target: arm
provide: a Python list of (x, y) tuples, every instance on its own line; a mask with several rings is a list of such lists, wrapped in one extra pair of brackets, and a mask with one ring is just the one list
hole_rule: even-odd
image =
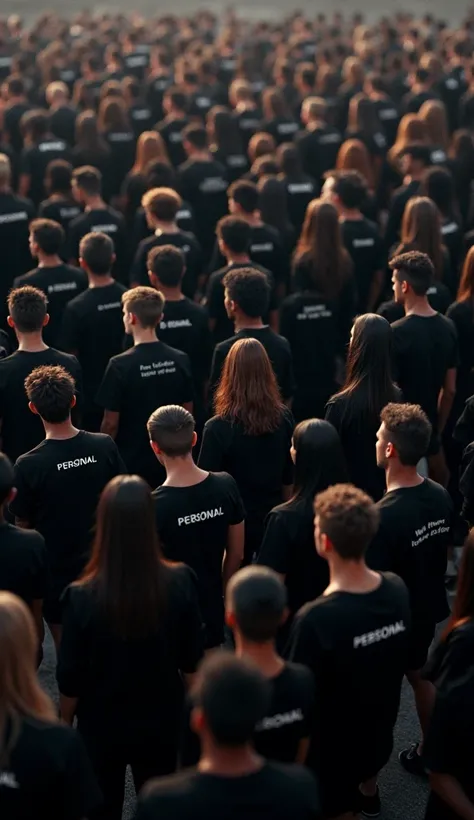
[(474, 804), (470, 801), (458, 780), (451, 775), (442, 773), (430, 773), (430, 784), (432, 789), (455, 813), (461, 820), (474, 820)]
[(446, 374), (444, 383), (439, 396), (438, 407), (438, 430), (441, 435), (443, 431), (451, 411), (456, 391), (456, 368), (450, 368)]
[(229, 526), (228, 533), (227, 545), (224, 558), (222, 574), (223, 576), (223, 588), (225, 593), (230, 578), (239, 570), (244, 554), (245, 526), (244, 520), (239, 523)]
[(310, 737), (305, 737), (300, 740), (295, 760), (295, 762), (304, 765), (306, 762), (307, 757), (310, 743)]
[(31, 609), (37, 630), (38, 633), (39, 643), (42, 644), (44, 637), (43, 607), (43, 600), (39, 599), (37, 600), (33, 600), (31, 604)]
[(78, 702), (78, 698), (72, 697), (68, 697), (60, 693), (60, 715), (62, 720), (68, 725), (72, 726), (77, 707)]
[(115, 440), (119, 429), (120, 413), (114, 411), (104, 410), (104, 414), (100, 429), (100, 432), (108, 435)]

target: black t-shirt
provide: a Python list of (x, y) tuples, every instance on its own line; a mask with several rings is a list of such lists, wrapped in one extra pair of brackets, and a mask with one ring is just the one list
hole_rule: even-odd
[(252, 512), (267, 514), (271, 508), (282, 502), (282, 485), (291, 485), (293, 477), (293, 467), (290, 454), (291, 440), (294, 424), (290, 411), (283, 410), (279, 427), (273, 432), (257, 436), (246, 434), (241, 424), (216, 416), (208, 420), (204, 428), (201, 449), (199, 457), (199, 465), (202, 469), (215, 470), (224, 470), (233, 476), (241, 493), (247, 513)]
[(208, 324), (208, 315), (206, 309), (186, 297), (176, 301), (166, 300), (161, 321), (157, 330), (161, 339), (165, 344), (182, 351), (188, 355), (190, 361), (192, 374), (197, 393), (202, 397), (203, 387), (208, 378), (212, 351), (210, 335)]
[[(259, 266), (271, 272), (276, 284), (287, 284), (289, 275), (289, 263), (288, 250), (284, 248), (280, 235), (276, 229), (266, 224), (251, 226), (251, 238), (248, 253), (255, 266)], [(220, 252), (216, 241), (208, 270), (215, 271), (226, 263)]]
[(130, 122), (136, 139), (144, 131), (151, 129), (154, 121), (154, 116), (150, 106), (143, 102), (138, 102), (129, 108), (129, 114)]
[[(139, 208), (134, 217), (132, 229), (132, 235), (131, 246), (133, 251), (136, 251), (141, 241), (153, 235), (153, 231), (148, 227), (146, 216), (143, 208)], [(195, 228), (193, 212), (190, 205), (183, 201), (181, 206), (176, 215), (176, 223), (178, 227), (182, 232), (194, 234)]]
[(21, 132), (20, 123), (22, 116), (30, 110), (31, 105), (25, 101), (14, 104), (7, 107), (4, 112), (3, 119), (3, 128), (8, 138), (9, 143), (17, 155), (23, 150), (23, 137)]
[(379, 529), (369, 548), (367, 561), (373, 568), (396, 572), (405, 582), (410, 592), (413, 618), (428, 624), (438, 623), (449, 614), (444, 579), (446, 568), (448, 547), (452, 546), (453, 506), (449, 495), (443, 487), (430, 479), (424, 479), (419, 485), (387, 492), (377, 505), (380, 515)]
[(95, 397), (109, 360), (121, 352), (124, 328), (123, 323), (121, 298), (125, 290), (123, 286), (115, 282), (106, 286), (89, 288), (69, 302), (64, 312), (60, 337), (61, 348), (76, 355), (82, 368), (84, 389), (84, 406), (87, 412), (95, 407)]
[(438, 313), (431, 316), (408, 315), (393, 324), (393, 344), (394, 376), (402, 392), (406, 402), (420, 405), (426, 413), (433, 427), (433, 437), (437, 435), (437, 412), (439, 393), (443, 386), (447, 371), (458, 366), (458, 347), (456, 329), (450, 320)]
[(238, 126), (243, 145), (245, 149), (247, 148), (251, 138), (255, 133), (261, 129), (262, 123), (262, 116), (260, 110), (256, 109), (249, 109), (238, 112), (234, 111), (232, 115)]
[(393, 145), (396, 139), (396, 136), (400, 119), (400, 115), (397, 106), (389, 97), (377, 100), (373, 103), (377, 113), (379, 121), (382, 127), (386, 137), (388, 145)]
[(226, 152), (217, 148), (212, 148), (211, 151), (213, 158), (226, 168), (227, 179), (231, 182), (238, 179), (246, 173), (249, 169), (249, 162), (247, 156), (241, 148), (240, 152), (238, 149), (231, 152)]
[(183, 353), (158, 341), (150, 343), (139, 344), (110, 360), (96, 397), (96, 402), (101, 408), (121, 414), (116, 442), (129, 471), (141, 475), (153, 486), (163, 480), (163, 469), (151, 450), (146, 425), (151, 414), (159, 407), (171, 404), (185, 404), (193, 401), (193, 386), (189, 358)]
[(68, 583), (76, 579), (87, 560), (93, 533), (96, 509), (101, 492), (109, 481), (116, 476), (126, 471), (115, 444), (110, 437), (102, 434), (79, 431), (74, 437), (66, 439), (46, 439), (32, 450), (19, 458), (15, 465), (15, 485), (18, 493), (10, 505), (10, 511), (19, 519), (26, 521), (44, 537), (48, 553), (54, 587), (59, 591)]
[(385, 264), (384, 246), (377, 226), (365, 218), (357, 220), (343, 220), (341, 224), (342, 239), (347, 250), (353, 261), (353, 268), (358, 297), (357, 308), (360, 313), (367, 312), (370, 289), (376, 272), (384, 270)]
[(266, 325), (261, 328), (252, 328), (239, 330), (234, 336), (219, 343), (215, 348), (211, 368), (210, 383), (211, 389), (215, 389), (219, 381), (224, 363), (227, 355), (234, 343), (241, 339), (248, 338), (254, 338), (261, 342), (268, 355), (276, 376), (283, 400), (290, 399), (294, 393), (294, 380), (291, 350), (288, 341)]
[(60, 692), (69, 697), (78, 697), (78, 727), (87, 734), (119, 738), (122, 743), (124, 735), (136, 741), (150, 735), (156, 743), (175, 746), (177, 742), (178, 723), (184, 696), (180, 672), (193, 674), (202, 655), (203, 648), (201, 615), (198, 604), (197, 582), (193, 572), (183, 565), (161, 564), (161, 574), (163, 582), (163, 609), (157, 631), (147, 637), (123, 639), (115, 633), (103, 612), (94, 582), (69, 587), (64, 596), (64, 615), (62, 641), (58, 658), (57, 679)]
[(61, 224), (67, 234), (70, 222), (80, 215), (82, 210), (81, 206), (71, 199), (65, 197), (57, 198), (56, 197), (47, 199), (40, 203), (38, 210), (38, 217), (51, 219)]
[[(7, 761), (2, 766), (2, 774), (0, 786), (0, 816), (6, 820), (25, 820), (33, 817), (37, 820), (51, 820), (56, 817), (65, 820), (80, 820), (91, 815), (102, 804), (102, 798), (94, 776), (90, 762), (79, 734), (65, 725), (31, 717), (21, 717), (19, 727), (19, 734)], [(7, 723), (7, 733), (12, 727)]]
[[(426, 293), (431, 307), (435, 310), (443, 315), (447, 313), (448, 309), (452, 302), (452, 297), (449, 289), (443, 282), (437, 281), (431, 284)], [(380, 304), (376, 312), (385, 318), (391, 323), (403, 318), (405, 314), (403, 305), (392, 300), (390, 300)]]
[(202, 258), (200, 245), (193, 234), (182, 231), (166, 233), (159, 230), (152, 236), (141, 241), (137, 249), (130, 272), (130, 284), (149, 285), (147, 261), (148, 254), (152, 248), (167, 245), (171, 245), (181, 250), (185, 258), (186, 268), (182, 284), (182, 289), (186, 296), (193, 297), (197, 287), (198, 278), (202, 272)]
[(137, 47), (135, 51), (128, 53), (123, 56), (124, 69), (127, 75), (133, 76), (140, 80), (143, 80), (149, 64), (148, 46), (145, 45), (143, 50)]
[[(173, 80), (172, 75), (166, 74), (159, 74), (157, 75), (149, 75), (146, 82), (145, 98), (152, 110), (154, 121), (155, 123), (163, 117), (163, 109), (162, 105), (165, 91), (172, 85)], [(184, 161), (184, 158), (180, 161)]]
[(153, 493), (155, 504), (157, 530), (165, 557), (172, 561), (185, 563), (194, 570), (198, 578), (201, 608), (206, 629), (206, 647), (217, 646), (223, 642), (224, 611), (222, 577), (222, 563), (227, 544), (228, 528), (244, 520), (244, 507), (235, 481), (229, 474), (210, 472), (202, 482), (189, 487), (159, 486)]
[(22, 276), (15, 278), (14, 287), (21, 287), (27, 285), (38, 288), (44, 292), (48, 299), (48, 311), (50, 319), (43, 332), (43, 338), (47, 345), (58, 345), (61, 322), (65, 308), (69, 301), (86, 289), (88, 284), (86, 275), (82, 270), (65, 264), (61, 264), (53, 267), (39, 267)]
[(281, 175), (280, 178), (285, 184), (287, 196), (288, 214), (292, 224), (300, 232), (305, 218), (307, 206), (319, 194), (319, 188), (312, 177), (303, 173), (295, 176)]
[[(353, 263), (348, 257), (345, 277), (342, 283), (340, 292), (332, 298), (333, 308), (336, 312), (340, 341), (343, 350), (349, 339), (350, 331), (356, 311), (357, 296), (356, 285), (352, 271)], [(314, 292), (315, 286), (311, 260), (305, 254), (293, 260), (292, 290), (300, 292), (310, 291)]]
[[(206, 293), (206, 303), (210, 319), (213, 323), (212, 337), (215, 344), (231, 337), (234, 333), (234, 323), (228, 316), (225, 308), (223, 279), (227, 273), (231, 271), (250, 267), (265, 274), (271, 287), (269, 310), (275, 310), (277, 306), (277, 296), (275, 279), (270, 271), (252, 261), (248, 263), (233, 263), (214, 271), (208, 279)], [(263, 316), (265, 322), (269, 316)]]
[(116, 259), (113, 269), (114, 275), (122, 282), (128, 282), (128, 266), (129, 260), (127, 232), (124, 217), (112, 208), (108, 207), (102, 209), (90, 210), (79, 216), (70, 223), (68, 237), (68, 258), (77, 262), (79, 258), (79, 247), (81, 239), (90, 232), (102, 232), (106, 234), (113, 240)]
[(306, 603), (314, 600), (323, 593), (329, 582), (329, 572), (327, 562), (317, 554), (314, 542), (314, 514), (312, 502), (308, 504), (301, 500), (280, 505), (271, 510), (266, 521), (266, 528), (257, 563), (271, 568), (285, 577), (290, 612), (294, 614)]
[(335, 167), (337, 155), (342, 142), (342, 138), (340, 132), (332, 126), (328, 125), (323, 127), (305, 131), (296, 136), (296, 144), (298, 148), (302, 162), (304, 171), (319, 183), (323, 181), (324, 174)]
[(110, 149), (111, 164), (113, 171), (110, 179), (109, 196), (115, 196), (119, 195), (122, 184), (125, 177), (132, 167), (134, 162), (136, 141), (134, 132), (130, 130), (110, 131), (103, 134), (103, 136)]
[(303, 766), (271, 763), (264, 763), (261, 769), (248, 775), (232, 777), (217, 776), (191, 769), (170, 777), (150, 781), (140, 795), (136, 816), (136, 820), (195, 820), (246, 820), (253, 816), (265, 820), (316, 820), (320, 816), (317, 785), (311, 774)]
[[(79, 406), (82, 401), (82, 378), (80, 366), (76, 358), (52, 348), (37, 352), (15, 351), (12, 355), (0, 361), (0, 417), (2, 421), (1, 435), (3, 452), (14, 462), (22, 454), (37, 446), (44, 439), (44, 429), (40, 418), (29, 410), (24, 384), (26, 377), (37, 367), (48, 365), (61, 365), (74, 377)], [(73, 409), (73, 420), (77, 414)]]
[(0, 525), (0, 589), (14, 593), (24, 600), (30, 607), (33, 601), (44, 599), (48, 590), (49, 578), (48, 558), (43, 537), (37, 531), (20, 529), (4, 521)]
[(30, 201), (8, 192), (0, 192), (0, 246), (2, 250), (2, 275), (0, 281), (0, 315), (6, 318), (6, 299), (15, 277), (24, 273), (30, 269), (33, 263), (29, 249), (29, 223), (34, 217), (34, 207)]
[(49, 122), (51, 131), (54, 136), (64, 141), (69, 145), (73, 145), (75, 141), (75, 130), (76, 120), (78, 112), (73, 106), (65, 105), (49, 112)]
[(385, 231), (385, 244), (387, 251), (399, 240), (400, 230), (404, 212), (407, 202), (413, 197), (417, 195), (420, 185), (420, 181), (412, 180), (412, 181), (396, 190), (390, 204), (388, 218)]
[(447, 310), (447, 316), (454, 324), (457, 331), (459, 350), (459, 364), (456, 383), (456, 405), (462, 408), (462, 404), (474, 391), (474, 313), (472, 300), (465, 300), (465, 301), (453, 303)]
[(67, 145), (65, 141), (52, 135), (49, 137), (44, 137), (37, 145), (23, 149), (21, 156), (20, 169), (20, 173), (30, 176), (29, 196), (36, 206), (38, 205), (44, 197), (45, 192), (44, 185), (44, 178), (47, 167), (52, 160), (60, 159), (70, 161), (70, 153)]
[(355, 783), (359, 774), (363, 777), (368, 755), (372, 762), (375, 748), (383, 766), (391, 752), (393, 733), (398, 711), (402, 678), (404, 674), (410, 616), (408, 595), (405, 585), (397, 576), (388, 573), (382, 575), (377, 589), (367, 593), (334, 592), (305, 605), (295, 618), (289, 645), (289, 659), (307, 665), (314, 673), (316, 684), (316, 712), (308, 763), (310, 768), (328, 773), (334, 779), (333, 766), (353, 772)]
[(174, 167), (177, 168), (185, 162), (186, 158), (186, 154), (183, 147), (183, 142), (182, 133), (184, 129), (189, 123), (188, 119), (184, 117), (177, 119), (165, 119), (156, 126), (156, 129), (165, 142), (169, 158)]
[(286, 117), (277, 117), (269, 121), (265, 121), (263, 124), (264, 131), (272, 135), (278, 145), (285, 142), (291, 142), (299, 130), (299, 125), (297, 121)]
[(226, 169), (219, 163), (211, 159), (207, 160), (194, 160), (190, 158), (179, 169), (178, 179), (180, 192), (185, 200), (190, 203), (195, 215), (197, 238), (205, 253), (210, 253), (214, 240), (215, 228), (218, 220), (227, 213), (227, 199), (226, 192), (228, 184)]

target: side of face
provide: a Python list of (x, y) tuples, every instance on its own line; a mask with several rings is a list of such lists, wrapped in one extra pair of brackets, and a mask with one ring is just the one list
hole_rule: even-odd
[(388, 430), (386, 428), (384, 423), (382, 423), (377, 432), (376, 437), (376, 462), (378, 467), (385, 469), (388, 465), (389, 459), (393, 456), (395, 451), (393, 445), (390, 441)]
[(226, 310), (227, 316), (232, 320), (235, 316), (235, 302), (231, 299), (227, 288), (225, 288), (224, 293), (224, 305)]
[(391, 278), (394, 301), (399, 304), (404, 304), (405, 300), (405, 296), (407, 291), (407, 285), (406, 281), (400, 280), (397, 269), (392, 272), (392, 280)]
[(134, 323), (134, 319), (133, 315), (129, 312), (126, 304), (124, 304), (122, 308), (123, 322), (125, 331), (128, 335), (132, 333), (132, 327)]
[(321, 199), (335, 204), (337, 198), (334, 192), (335, 181), (333, 177), (328, 177), (325, 181), (322, 188), (321, 193)]
[(314, 519), (314, 537), (315, 547), (318, 555), (328, 561), (328, 557), (332, 550), (332, 546), (326, 534), (322, 531), (321, 526), (320, 518), (318, 514), (315, 514)]

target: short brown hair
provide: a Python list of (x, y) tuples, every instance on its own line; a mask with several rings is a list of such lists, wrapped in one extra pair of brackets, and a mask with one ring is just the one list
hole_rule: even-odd
[(195, 420), (191, 413), (181, 406), (177, 405), (168, 405), (159, 408), (151, 415), (147, 423), (147, 428), (150, 439), (157, 444), (162, 452), (171, 457), (184, 456), (191, 452), (193, 436), (195, 428)]
[(404, 403), (388, 403), (381, 412), (380, 418), (385, 427), (396, 450), (401, 464), (408, 466), (416, 466), (420, 460), (425, 456), (431, 439), (432, 427), (426, 414), (419, 405)]
[(314, 508), (315, 513), (319, 520), (319, 527), (321, 532), (327, 535), (337, 554), (344, 560), (360, 560), (364, 555), (372, 539), (377, 531), (379, 523), (379, 513), (372, 499), (361, 490), (350, 484), (336, 484), (316, 496)]
[(127, 312), (134, 314), (143, 328), (155, 328), (163, 312), (165, 299), (162, 293), (151, 287), (140, 286), (126, 291), (122, 296), (122, 305), (126, 308)]
[(36, 408), (41, 418), (50, 423), (57, 424), (64, 422), (69, 418), (73, 399), (75, 394), (75, 381), (69, 372), (61, 366), (50, 366), (46, 365), (35, 368), (25, 380), (25, 388), (28, 399)]
[(30, 286), (24, 286), (10, 291), (8, 298), (8, 310), (17, 330), (24, 333), (30, 333), (40, 331), (43, 326), (45, 317), (47, 313), (47, 298), (43, 291), (37, 288)]
[(174, 220), (178, 211), (182, 204), (182, 200), (178, 193), (171, 188), (162, 187), (158, 188), (154, 188), (146, 192), (142, 198), (142, 206), (156, 218), (165, 222), (170, 222)]

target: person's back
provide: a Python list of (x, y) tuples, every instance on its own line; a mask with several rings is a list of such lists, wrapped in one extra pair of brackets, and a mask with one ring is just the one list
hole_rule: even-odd
[(32, 261), (28, 240), (29, 234), (29, 222), (34, 216), (34, 207), (31, 201), (14, 194), (10, 187), (12, 174), (10, 161), (5, 154), (0, 154), (0, 246), (2, 250), (2, 274), (0, 288), (0, 315), (4, 321), (5, 315), (4, 303), (15, 278), (31, 269)]

